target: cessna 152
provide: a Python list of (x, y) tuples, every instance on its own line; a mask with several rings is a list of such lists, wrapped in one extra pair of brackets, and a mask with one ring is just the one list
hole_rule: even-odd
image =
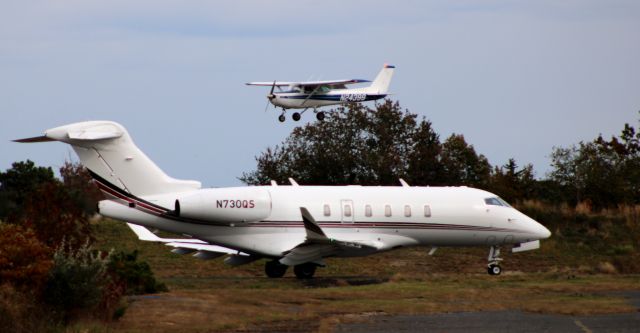
[[(282, 113), (278, 118), (280, 122), (285, 122), (285, 117), (286, 109), (304, 109), (301, 113), (295, 112), (292, 116), (294, 121), (300, 120), (302, 114), (309, 108), (313, 108), (318, 120), (324, 120), (324, 113), (321, 111), (316, 111), (318, 107), (356, 102), (370, 101), (385, 98), (388, 94), (388, 88), (393, 74), (394, 66), (385, 64), (384, 66), (370, 86), (366, 87), (347, 89), (346, 85), (369, 82), (372, 81), (357, 79), (318, 81), (296, 82), (284, 82), (280, 81), (266, 82), (250, 82), (245, 85), (265, 86), (270, 86), (271, 90), (267, 97), (268, 101), (276, 107), (282, 107)], [(279, 91), (275, 92), (276, 87)]]
[[(538, 249), (540, 239), (548, 238), (551, 234), (545, 227), (510, 206), (492, 193), (468, 187), (412, 187), (400, 179), (402, 186), (299, 186), (292, 178), (289, 185), (258, 186), (202, 189), (200, 182), (174, 179), (168, 176), (135, 145), (125, 128), (118, 123), (107, 121), (91, 121), (71, 124), (47, 130), (42, 136), (14, 141), (21, 142), (60, 141), (70, 144), (107, 198), (98, 204), (99, 214), (127, 222), (141, 240), (161, 242), (173, 248), (174, 253), (191, 254), (204, 260), (226, 255), (225, 264), (240, 265), (266, 258), (265, 272), (268, 277), (282, 277), (292, 265), (297, 278), (311, 278), (326, 257), (358, 257), (409, 246), (431, 246), (430, 255), (441, 246), (489, 246), (488, 271), (491, 275), (501, 274), (499, 246), (514, 244), (513, 252)], [(184, 235), (190, 238), (168, 239), (157, 237), (148, 228)]]

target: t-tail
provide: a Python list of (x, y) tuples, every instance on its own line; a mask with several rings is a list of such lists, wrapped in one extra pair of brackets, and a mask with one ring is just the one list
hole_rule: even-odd
[(395, 67), (391, 65), (385, 64), (383, 68), (376, 77), (368, 89), (368, 93), (379, 94), (387, 94), (388, 90), (393, 74)]
[(133, 195), (141, 196), (195, 190), (201, 187), (200, 181), (178, 180), (168, 176), (135, 145), (125, 128), (117, 123), (109, 121), (89, 121), (70, 124), (46, 130), (43, 136), (18, 140), (15, 142), (28, 142), (61, 141), (71, 145), (79, 157), (81, 162), (89, 171), (93, 177), (103, 182), (108, 182), (114, 186)]

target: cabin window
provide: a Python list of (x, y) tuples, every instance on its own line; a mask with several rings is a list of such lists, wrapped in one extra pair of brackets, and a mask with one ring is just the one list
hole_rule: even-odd
[(427, 217), (431, 217), (431, 210), (429, 205), (424, 205), (424, 216)]
[(407, 217), (411, 217), (411, 209), (410, 205), (405, 205), (404, 208), (404, 216)]
[(327, 204), (325, 204), (324, 207), (324, 216), (330, 216), (331, 214), (330, 206)]
[(391, 206), (389, 205), (385, 205), (385, 216), (387, 217), (391, 217), (392, 215)]
[(349, 204), (345, 205), (344, 206), (344, 216), (347, 217), (351, 217), (352, 213), (352, 206)]
[(372, 209), (371, 205), (366, 205), (365, 208), (365, 216), (367, 217), (371, 217), (372, 215)]

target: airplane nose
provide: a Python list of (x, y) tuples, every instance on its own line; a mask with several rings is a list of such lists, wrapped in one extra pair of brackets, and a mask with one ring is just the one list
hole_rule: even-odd
[(537, 234), (540, 238), (541, 239), (546, 239), (550, 237), (551, 236), (551, 232), (545, 227), (542, 225), (538, 223), (539, 227)]

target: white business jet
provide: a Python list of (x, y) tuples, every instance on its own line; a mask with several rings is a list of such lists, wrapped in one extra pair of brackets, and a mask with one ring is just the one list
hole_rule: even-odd
[[(168, 176), (135, 145), (125, 128), (118, 123), (107, 121), (91, 121), (71, 124), (47, 130), (43, 136), (15, 141), (23, 142), (60, 141), (70, 144), (108, 199), (98, 202), (99, 214), (127, 222), (141, 240), (162, 242), (173, 248), (173, 252), (208, 259), (226, 255), (225, 263), (235, 266), (266, 258), (265, 272), (268, 277), (282, 277), (292, 265), (297, 278), (311, 278), (326, 257), (358, 257), (405, 247), (418, 246), (431, 247), (430, 255), (440, 246), (489, 246), (488, 273), (494, 275), (500, 274), (500, 245), (514, 245), (513, 252), (538, 249), (540, 239), (548, 238), (551, 234), (545, 227), (515, 209), (492, 193), (468, 187), (412, 187), (400, 179), (401, 186), (299, 186), (292, 178), (289, 185), (276, 185), (202, 189), (200, 182), (174, 179)], [(167, 239), (158, 237), (147, 228), (185, 235), (190, 238)]]
[[(386, 64), (369, 87), (353, 88), (349, 89), (345, 86), (352, 84), (371, 82), (367, 80), (355, 79), (320, 81), (292, 82), (275, 81), (271, 82), (250, 82), (245, 85), (265, 86), (270, 86), (271, 90), (267, 97), (268, 101), (276, 107), (282, 107), (282, 112), (278, 119), (281, 123), (285, 121), (285, 114), (287, 109), (305, 109), (301, 112), (296, 112), (291, 115), (294, 121), (300, 120), (301, 114), (310, 108), (314, 109), (318, 120), (323, 120), (325, 116), (323, 112), (317, 110), (318, 107), (350, 103), (351, 102), (360, 102), (376, 100), (386, 97), (388, 94), (388, 89), (393, 73), (395, 67)], [(276, 87), (280, 91), (274, 91)]]

